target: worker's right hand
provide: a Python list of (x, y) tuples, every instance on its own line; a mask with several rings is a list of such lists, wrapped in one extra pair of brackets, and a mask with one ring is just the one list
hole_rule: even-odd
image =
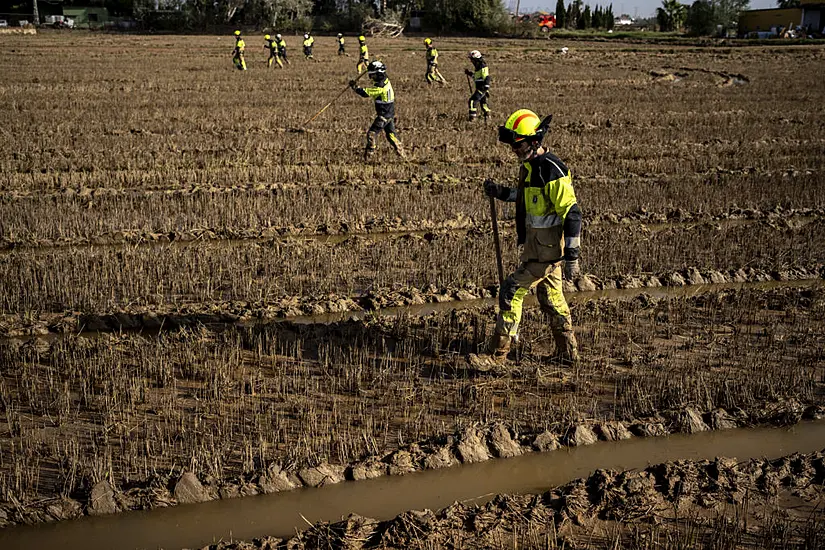
[(466, 70), (464, 71), (467, 76), (473, 76), (473, 72), (468, 69), (464, 69)]
[(355, 88), (356, 86), (356, 81), (354, 80), (350, 80), (348, 83), (349, 87), (351, 88)]
[(491, 179), (486, 179), (483, 184), (484, 194), (490, 197), (500, 198), (504, 192), (503, 186), (497, 183)]

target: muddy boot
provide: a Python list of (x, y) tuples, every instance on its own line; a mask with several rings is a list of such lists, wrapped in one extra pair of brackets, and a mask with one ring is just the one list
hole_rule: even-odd
[(507, 354), (509, 353), (511, 342), (511, 338), (506, 335), (493, 335), (488, 347), (487, 352), (482, 354), (469, 354), (466, 359), (468, 364), (475, 370), (479, 372), (487, 372), (498, 375), (506, 374), (508, 370), (506, 366)]
[(556, 346), (556, 352), (551, 359), (553, 362), (557, 362), (564, 366), (571, 366), (576, 365), (579, 361), (579, 357), (577, 343), (573, 330), (563, 330), (561, 331), (553, 331), (553, 336)]

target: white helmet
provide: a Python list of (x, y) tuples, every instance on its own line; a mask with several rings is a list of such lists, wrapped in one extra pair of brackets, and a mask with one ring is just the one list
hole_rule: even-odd
[(310, 33), (305, 33), (304, 36), (305, 39), (308, 39), (310, 35), (308, 34)]
[(276, 34), (276, 38), (277, 40), (281, 40), (282, 36), (281, 34)]
[(482, 59), (482, 55), (480, 51), (476, 50), (473, 50), (468, 53), (468, 58), (472, 60), (477, 60)]

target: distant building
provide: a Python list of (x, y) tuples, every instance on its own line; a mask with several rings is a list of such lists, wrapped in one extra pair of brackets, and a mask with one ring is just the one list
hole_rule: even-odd
[(626, 14), (622, 14), (614, 21), (615, 25), (620, 26), (629, 26), (634, 24), (634, 20), (630, 16)]
[(95, 6), (84, 7), (78, 6), (63, 6), (63, 15), (74, 20), (74, 28), (99, 28), (109, 23), (109, 16), (107, 8)]
[(741, 12), (739, 17), (738, 32), (740, 36), (756, 33), (763, 34), (778, 34), (779, 29), (800, 27), (808, 33), (816, 33), (825, 34), (825, 17), (823, 13), (825, 9), (825, 0), (800, 0), (800, 7), (795, 8), (750, 10)]

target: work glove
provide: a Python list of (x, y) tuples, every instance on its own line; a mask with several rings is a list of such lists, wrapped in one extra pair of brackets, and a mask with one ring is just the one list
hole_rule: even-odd
[(467, 76), (473, 76), (473, 72), (468, 69), (464, 69), (466, 70), (464, 71)]
[(572, 281), (577, 278), (578, 278), (581, 272), (579, 262), (579, 248), (570, 248), (565, 251), (563, 271), (563, 276), (565, 280)]
[(497, 183), (491, 179), (486, 179), (483, 184), (483, 189), (486, 196), (495, 198), (502, 199), (509, 193), (509, 189), (504, 186)]
[(357, 84), (355, 80), (350, 80), (348, 83), (349, 87), (355, 89), (356, 85)]

